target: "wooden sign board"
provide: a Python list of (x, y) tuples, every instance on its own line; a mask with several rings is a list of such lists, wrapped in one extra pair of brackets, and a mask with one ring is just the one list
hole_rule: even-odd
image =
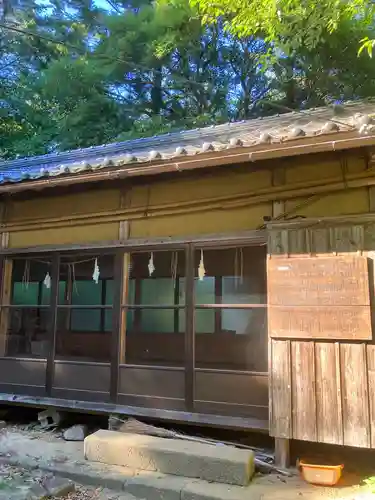
[(371, 315), (369, 281), (368, 260), (364, 256), (352, 256), (340, 257), (318, 257), (269, 259), (267, 271), (268, 289), (268, 323), (270, 336), (276, 338), (295, 338), (368, 340), (372, 339)]

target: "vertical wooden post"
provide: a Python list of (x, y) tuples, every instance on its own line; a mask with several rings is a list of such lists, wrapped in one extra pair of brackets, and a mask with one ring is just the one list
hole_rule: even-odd
[(47, 358), (46, 379), (46, 384), (45, 388), (47, 396), (51, 396), (54, 376), (54, 366), (56, 346), (57, 326), (57, 322), (59, 291), (60, 265), (60, 255), (56, 253), (53, 256), (51, 278), (52, 283), (51, 286), (51, 294), (49, 314), (50, 316), (50, 321), (48, 334), (49, 338), (49, 350)]
[[(68, 269), (67, 278), (64, 297), (64, 301), (65, 305), (71, 305), (72, 303), (73, 285), (73, 279), (72, 274), (71, 267), (69, 264)], [(65, 309), (64, 313), (65, 317), (65, 327), (66, 331), (70, 331), (71, 327), (71, 314), (72, 310), (69, 306), (69, 308)]]
[(121, 249), (117, 251), (115, 258), (115, 268), (114, 295), (112, 328), (111, 351), (111, 368), (110, 391), (110, 396), (111, 402), (115, 403), (117, 400), (119, 377), (119, 364), (124, 361), (125, 355), (125, 342), (126, 326), (123, 319), (126, 318), (122, 305), (127, 288), (128, 268), (128, 258), (129, 254), (124, 254), (124, 250)]
[[(117, 282), (117, 292), (119, 295), (120, 305), (118, 317), (114, 324), (117, 322), (118, 328), (118, 335), (119, 335), (117, 347), (118, 351), (118, 361), (120, 364), (125, 363), (126, 339), (126, 327), (127, 311), (122, 308), (122, 304), (127, 303), (128, 299), (130, 272), (131, 257), (129, 253), (125, 253), (121, 251), (121, 256), (116, 257), (123, 262), (117, 262), (117, 265), (120, 270), (120, 274), (115, 274), (115, 293), (116, 294), (116, 279), (119, 278), (121, 282)], [(119, 238), (120, 242), (126, 243), (130, 236), (130, 224), (128, 220), (120, 221), (119, 234)], [(120, 205), (122, 209), (126, 204), (126, 192), (122, 192)], [(117, 299), (116, 295), (114, 296), (115, 306)], [(117, 314), (115, 310), (113, 314)], [(115, 267), (115, 273), (117, 268)]]
[[(177, 306), (179, 305), (180, 293), (180, 279), (178, 274), (176, 278), (174, 285), (174, 305)], [(179, 323), (180, 309), (176, 308), (178, 309), (174, 309), (173, 314), (174, 312), (174, 333), (179, 333)]]
[[(276, 186), (285, 185), (285, 168), (281, 167), (276, 169), (272, 171), (272, 185)], [(272, 218), (275, 219), (279, 218), (285, 211), (285, 200), (279, 201), (272, 201)]]
[[(119, 330), (120, 334), (119, 355), (119, 360), (120, 364), (124, 364), (126, 361), (126, 342), (127, 320), (127, 309), (121, 308), (120, 315), (120, 319)], [(130, 253), (123, 254), (123, 271), (122, 280), (121, 301), (121, 305), (128, 302), (129, 285), (130, 273)]]
[[(3, 259), (2, 262), (2, 272), (1, 295), (1, 301), (2, 307), (10, 304), (11, 297), (12, 291), (12, 279), (13, 261), (10, 259)], [(7, 352), (8, 338), (9, 316), (9, 308), (3, 307), (1, 312), (0, 327), (0, 357), (6, 356)]]
[[(0, 287), (1, 304), (4, 305), (10, 304), (12, 289), (12, 282), (13, 260), (2, 258), (2, 263), (0, 271), (0, 275), (2, 280)], [(7, 351), (9, 318), (9, 309), (7, 308), (1, 310), (0, 327), (0, 356), (6, 356)], [(0, 245), (2, 249), (9, 247), (9, 232), (3, 232), (1, 235)], [(1, 204), (1, 221), (4, 222), (6, 211), (6, 204)]]
[[(223, 277), (221, 276), (217, 276), (213, 279), (215, 279), (215, 304), (221, 304), (222, 302), (223, 284)], [(218, 308), (214, 310), (215, 322), (215, 331), (216, 333), (220, 333), (222, 329), (222, 309)]]
[(370, 186), (368, 187), (369, 203), (369, 212), (375, 212), (375, 186)]
[(185, 308), (186, 319), (185, 324), (186, 325), (185, 332), (185, 406), (187, 411), (192, 411), (194, 407), (195, 391), (195, 375), (194, 371), (195, 365), (195, 337), (194, 316), (195, 318), (194, 301), (194, 249), (192, 245), (189, 245), (186, 250), (186, 277), (185, 282), (186, 286), (185, 297), (186, 297)]
[(275, 438), (275, 465), (281, 468), (286, 468), (290, 467), (290, 440), (283, 438)]

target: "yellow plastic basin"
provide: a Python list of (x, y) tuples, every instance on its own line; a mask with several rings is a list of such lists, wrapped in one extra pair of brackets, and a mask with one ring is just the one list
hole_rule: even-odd
[(301, 460), (300, 459), (299, 465), (303, 479), (307, 482), (312, 484), (326, 486), (335, 486), (341, 477), (344, 465), (325, 465), (309, 464)]

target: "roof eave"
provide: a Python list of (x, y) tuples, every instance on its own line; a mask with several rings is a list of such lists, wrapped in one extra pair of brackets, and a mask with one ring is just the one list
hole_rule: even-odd
[(252, 162), (263, 160), (319, 153), (324, 152), (345, 150), (366, 147), (375, 145), (375, 134), (359, 135), (358, 131), (350, 131), (302, 138), (292, 141), (247, 147), (240, 147), (202, 154), (171, 159), (163, 162), (157, 161), (140, 164), (130, 164), (114, 169), (104, 169), (99, 171), (82, 174), (63, 175), (35, 180), (27, 180), (20, 182), (0, 185), (0, 194), (23, 192), (31, 190), (42, 190), (54, 187), (60, 187), (77, 184), (100, 182), (107, 180), (115, 180), (141, 176), (157, 175), (164, 173), (179, 172), (219, 166)]

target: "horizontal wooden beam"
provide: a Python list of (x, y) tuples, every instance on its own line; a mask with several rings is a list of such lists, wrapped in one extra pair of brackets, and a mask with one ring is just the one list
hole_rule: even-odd
[(22, 259), (25, 254), (29, 257), (33, 254), (38, 255), (53, 252), (60, 252), (89, 253), (93, 255), (115, 253), (116, 249), (122, 248), (127, 252), (140, 252), (164, 250), (184, 250), (187, 244), (191, 244), (196, 245), (199, 249), (206, 248), (232, 248), (240, 246), (265, 245), (267, 241), (266, 231), (262, 230), (252, 230), (247, 232), (210, 234), (194, 236), (187, 236), (184, 238), (176, 238), (172, 237), (148, 239), (144, 238), (133, 239), (131, 238), (125, 242), (118, 241), (103, 241), (84, 244), (50, 245), (45, 245), (34, 247), (22, 247), (16, 248), (0, 249), (0, 255), (3, 254), (21, 257)]
[(137, 220), (179, 215), (183, 215), (205, 211), (219, 210), (252, 206), (276, 201), (289, 200), (300, 197), (324, 193), (331, 193), (348, 189), (353, 189), (375, 185), (375, 172), (366, 171), (355, 174), (348, 174), (344, 180), (337, 176), (329, 178), (313, 180), (284, 185), (270, 186), (233, 195), (228, 195), (203, 199), (149, 206), (145, 215), (145, 206), (130, 208), (124, 208), (87, 214), (74, 214), (61, 217), (47, 218), (26, 218), (21, 221), (9, 221), (4, 223), (6, 231), (12, 232), (29, 231), (35, 229), (61, 228), (73, 225), (78, 226), (92, 224), (102, 224), (116, 222)]

